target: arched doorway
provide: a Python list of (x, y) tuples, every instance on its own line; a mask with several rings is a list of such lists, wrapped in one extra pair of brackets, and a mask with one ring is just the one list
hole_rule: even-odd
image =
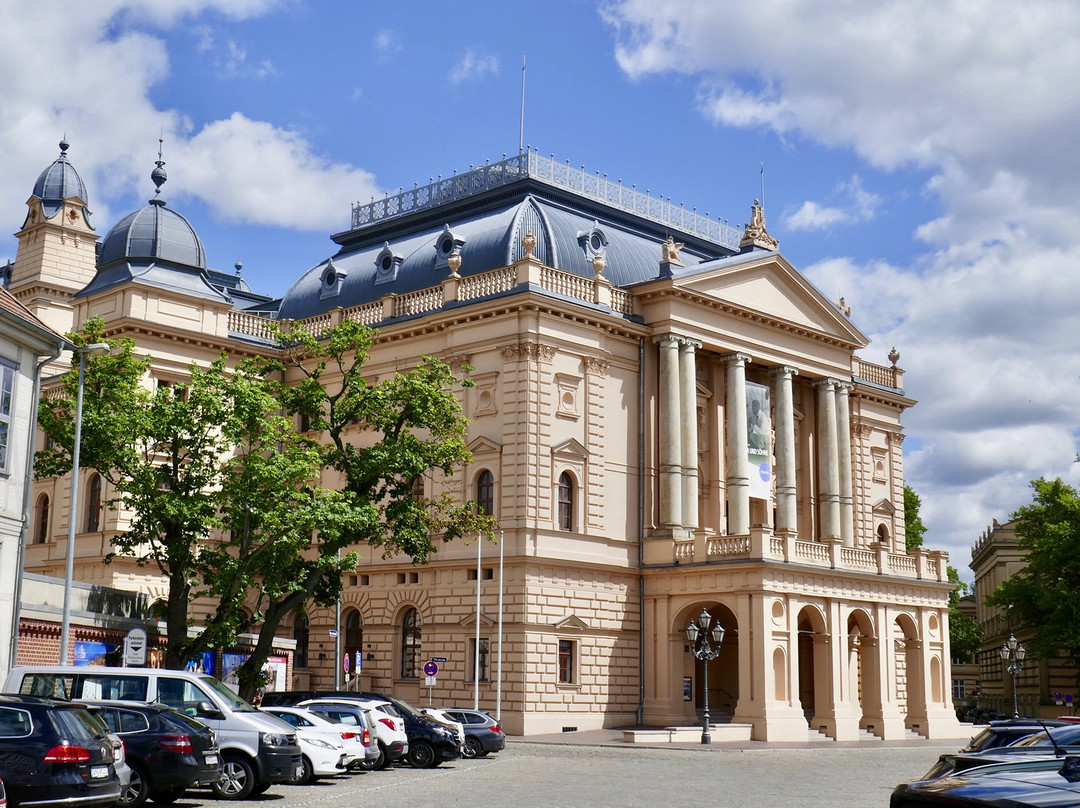
[(854, 609), (847, 618), (845, 661), (849, 699), (859, 714), (859, 727), (881, 734), (880, 722), (869, 717), (880, 715), (882, 696), (876, 649), (877, 643), (873, 622), (868, 613), (861, 609)]
[(797, 650), (798, 678), (798, 700), (804, 715), (810, 723), (817, 712), (826, 705), (818, 705), (819, 696), (828, 693), (828, 630), (826, 620), (818, 608), (809, 605), (803, 607), (798, 614), (797, 626), (798, 636)]
[[(708, 689), (708, 703), (711, 721), (728, 722), (735, 712), (739, 697), (738, 660), (739, 656), (737, 620), (731, 609), (723, 604), (712, 602), (692, 606), (682, 610), (677, 617), (674, 629), (682, 637), (684, 645), (684, 704), (692, 705), (694, 714), (699, 716), (704, 708), (706, 685)], [(706, 663), (694, 657), (685, 629), (693, 619), (697, 624), (703, 608), (724, 628), (724, 637), (717, 656), (708, 662), (708, 682), (704, 678)]]

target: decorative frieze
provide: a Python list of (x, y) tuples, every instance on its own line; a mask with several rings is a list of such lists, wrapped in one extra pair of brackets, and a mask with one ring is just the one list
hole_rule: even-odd
[(531, 341), (523, 341), (515, 344), (504, 346), (501, 352), (504, 359), (508, 361), (515, 360), (524, 360), (550, 362), (557, 353), (556, 347), (545, 345)]

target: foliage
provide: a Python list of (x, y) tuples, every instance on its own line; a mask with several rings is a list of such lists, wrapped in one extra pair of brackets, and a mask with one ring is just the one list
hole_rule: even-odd
[(905, 532), (905, 544), (908, 551), (922, 546), (927, 529), (920, 516), (921, 500), (915, 491), (910, 486), (905, 485), (903, 490), (904, 502)]
[[(251, 697), (261, 682), (263, 668), (282, 620), (308, 603), (331, 605), (340, 594), (343, 572), (355, 569), (358, 555), (347, 547), (364, 541), (423, 563), (434, 549), (429, 535), (441, 534), (444, 539), (491, 532), (494, 522), (471, 504), (416, 496), (414, 481), (435, 469), (447, 474), (470, 457), (464, 442), (466, 423), (452, 388), (457, 381), (447, 366), (427, 357), (413, 370), (370, 386), (361, 375), (374, 333), (349, 324), (333, 330), (325, 344), (306, 337), (290, 341), (290, 367), (300, 368), (301, 382), (295, 389), (281, 383), (285, 364), (272, 360), (247, 361), (231, 371), (222, 355), (207, 368), (189, 367), (190, 382), (149, 390), (144, 383), (153, 359), (136, 357), (131, 339), (106, 340), (101, 321), (93, 320), (71, 338), (78, 344), (110, 342), (111, 355), (86, 358), (81, 466), (99, 471), (117, 493), (113, 505), (131, 513), (130, 528), (112, 539), (116, 553), (156, 567), (168, 581), (166, 667), (180, 668), (201, 652), (234, 644), (238, 634), (258, 629), (254, 651), (238, 672), (242, 696)], [(54, 445), (38, 455), (40, 477), (70, 471), (78, 366), (64, 377), (62, 396), (43, 401), (40, 423)], [(213, 605), (204, 623), (189, 637), (189, 603), (203, 596)], [(325, 446), (296, 430), (292, 413), (312, 415), (312, 426), (331, 436)], [(319, 484), (341, 472), (343, 491)], [(299, 364), (304, 356), (316, 357), (313, 370)], [(371, 432), (361, 449), (356, 437)], [(335, 386), (329, 393), (323, 385), (329, 378)]]
[(1031, 638), (1025, 642), (1029, 651), (1042, 658), (1053, 658), (1064, 648), (1073, 664), (1080, 664), (1080, 622), (1075, 618), (1080, 612), (1080, 492), (1060, 479), (1048, 480), (1041, 478), (1030, 482), (1033, 493), (1033, 503), (1022, 507), (1011, 516), (1018, 539), (1018, 547), (1027, 552), (1027, 566), (1000, 585), (986, 600), (987, 604), (1003, 609), (1011, 624), (1033, 630)]

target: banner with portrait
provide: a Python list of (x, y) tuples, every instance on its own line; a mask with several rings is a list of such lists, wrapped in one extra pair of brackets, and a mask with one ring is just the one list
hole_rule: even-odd
[(747, 439), (747, 459), (749, 482), (749, 495), (753, 498), (770, 499), (772, 491), (771, 451), (771, 423), (770, 390), (768, 386), (747, 381), (746, 387)]

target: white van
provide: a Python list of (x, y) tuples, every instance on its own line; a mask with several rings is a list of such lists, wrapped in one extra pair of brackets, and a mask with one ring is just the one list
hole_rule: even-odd
[(4, 692), (57, 698), (103, 701), (122, 700), (164, 704), (201, 722), (215, 731), (223, 762), (223, 779), (212, 787), (218, 798), (241, 799), (263, 792), (272, 784), (286, 782), (302, 774), (303, 763), (294, 728), (282, 720), (258, 711), (240, 698), (221, 681), (209, 675), (153, 668), (126, 668), (59, 666), (17, 666), (8, 674)]

